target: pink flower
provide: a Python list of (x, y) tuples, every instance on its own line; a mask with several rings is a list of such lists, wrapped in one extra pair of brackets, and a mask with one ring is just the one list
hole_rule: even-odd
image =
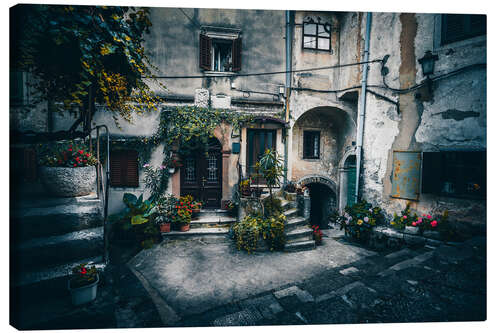
[(422, 223), (422, 219), (420, 216), (417, 221), (417, 223)]
[(430, 219), (432, 218), (431, 215), (427, 215), (427, 218)]
[(416, 222), (412, 222), (412, 226), (416, 227), (417, 225), (417, 223)]
[(149, 167), (151, 166), (149, 165), (151, 164), (147, 163), (143, 165), (144, 168)]
[(363, 221), (364, 219), (364, 222), (368, 222), (369, 220), (369, 218), (368, 217), (364, 217)]
[(416, 224), (421, 224), (422, 222), (422, 221), (420, 218), (417, 222), (416, 220)]
[(407, 218), (406, 214), (404, 217), (403, 215), (403, 219), (407, 219)]
[(430, 223), (432, 227), (436, 227), (438, 223), (437, 222), (435, 219), (434, 221), (433, 221)]

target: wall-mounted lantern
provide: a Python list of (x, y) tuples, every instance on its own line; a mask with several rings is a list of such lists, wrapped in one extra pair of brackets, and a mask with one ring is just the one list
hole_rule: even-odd
[(430, 51), (426, 51), (424, 56), (417, 61), (421, 64), (422, 68), (423, 75), (427, 77), (427, 78), (434, 73), (434, 69), (435, 61), (439, 60), (439, 59), (438, 55), (432, 54), (432, 52)]

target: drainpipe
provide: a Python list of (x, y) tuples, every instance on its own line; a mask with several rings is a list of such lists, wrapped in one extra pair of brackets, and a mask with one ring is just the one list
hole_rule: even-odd
[(362, 84), (361, 97), (361, 103), (357, 119), (357, 124), (356, 155), (356, 180), (355, 197), (355, 201), (358, 202), (359, 198), (359, 189), (362, 151), (363, 139), (364, 124), (366, 105), (367, 77), (369, 56), (370, 36), (371, 30), (372, 12), (367, 13), (365, 35), (365, 40), (363, 58)]
[(283, 132), (284, 136), (284, 183), (286, 183), (288, 178), (288, 141), (289, 113), (289, 107), (291, 80), (291, 73), (292, 61), (291, 57), (292, 51), (292, 36), (293, 30), (292, 20), (294, 17), (291, 11), (287, 10), (285, 13), (286, 21), (286, 32), (285, 36), (286, 44), (286, 71), (285, 94), (286, 101), (285, 104), (285, 118), (286, 124)]

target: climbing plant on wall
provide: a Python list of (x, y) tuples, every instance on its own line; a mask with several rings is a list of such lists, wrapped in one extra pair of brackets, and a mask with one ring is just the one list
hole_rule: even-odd
[[(160, 115), (160, 120), (156, 132), (150, 137), (145, 137), (130, 139), (121, 139), (115, 138), (112, 143), (112, 149), (133, 149), (138, 151), (139, 165), (141, 168), (150, 160), (153, 149), (162, 144), (164, 145), (163, 152), (164, 159), (161, 165), (169, 165), (172, 158), (172, 153), (175, 149), (179, 155), (185, 156), (195, 152), (200, 153), (206, 151), (209, 139), (214, 136), (214, 132), (217, 127), (224, 123), (230, 125), (235, 129), (239, 129), (244, 123), (249, 122), (254, 118), (250, 115), (240, 113), (232, 110), (204, 108), (191, 106), (165, 107)], [(158, 197), (163, 194), (168, 186), (169, 173), (164, 169), (161, 179), (161, 184), (155, 188), (155, 193), (151, 193), (153, 197)]]

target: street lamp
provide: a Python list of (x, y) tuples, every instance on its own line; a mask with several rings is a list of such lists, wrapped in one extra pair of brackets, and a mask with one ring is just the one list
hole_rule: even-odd
[(420, 59), (417, 61), (421, 64), (422, 68), (423, 75), (427, 77), (427, 78), (434, 73), (434, 69), (435, 61), (439, 60), (439, 59), (438, 55), (434, 55), (431, 51), (426, 51), (424, 56)]

